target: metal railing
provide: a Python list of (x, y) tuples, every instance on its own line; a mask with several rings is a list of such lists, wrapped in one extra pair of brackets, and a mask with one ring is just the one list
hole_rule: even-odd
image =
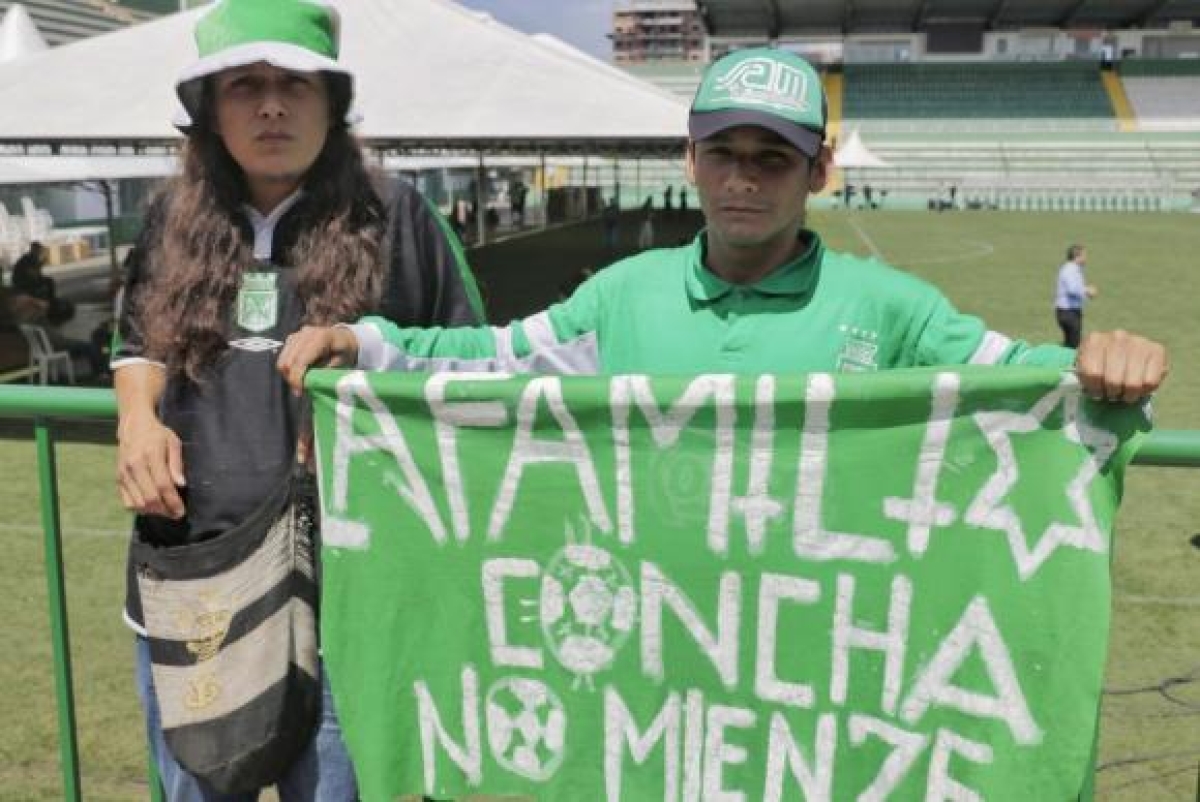
[[(57, 706), (61, 769), (65, 801), (74, 802), (81, 800), (80, 776), (65, 588), (53, 429), (54, 421), (111, 420), (117, 415), (113, 391), (102, 389), (15, 387), (0, 387), (0, 418), (32, 419), (35, 434), (45, 555)], [(1200, 468), (1200, 430), (1166, 430), (1151, 432), (1134, 457), (1133, 464), (1143, 466)], [(162, 796), (154, 764), (150, 760), (150, 785), (155, 802), (161, 802)]]

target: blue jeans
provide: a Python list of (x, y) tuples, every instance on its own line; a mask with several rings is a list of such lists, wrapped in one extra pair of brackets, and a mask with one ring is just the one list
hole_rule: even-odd
[[(352, 802), (357, 799), (357, 788), (352, 765), (341, 735), (326, 674), (322, 672), (323, 705), (321, 723), (312, 741), (302, 755), (276, 786), (280, 802)], [(259, 796), (258, 792), (229, 795), (216, 792), (181, 767), (168, 748), (163, 735), (150, 667), (149, 647), (145, 638), (137, 637), (135, 648), (135, 661), (138, 690), (145, 713), (149, 744), (161, 778), (168, 802), (254, 802)]]

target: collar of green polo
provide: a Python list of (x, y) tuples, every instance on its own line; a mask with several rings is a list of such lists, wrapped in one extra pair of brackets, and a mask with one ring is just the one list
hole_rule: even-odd
[(824, 249), (818, 233), (805, 229), (800, 231), (798, 238), (808, 246), (792, 260), (780, 266), (758, 281), (751, 284), (740, 285), (729, 282), (711, 272), (705, 265), (707, 242), (707, 230), (703, 229), (695, 238), (690, 248), (687, 278), (687, 289), (690, 295), (698, 301), (711, 303), (721, 299), (736, 289), (747, 290), (756, 294), (772, 296), (799, 296), (809, 292), (814, 282)]

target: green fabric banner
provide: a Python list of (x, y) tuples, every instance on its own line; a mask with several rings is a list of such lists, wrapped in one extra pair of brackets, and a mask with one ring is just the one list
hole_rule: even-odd
[(323, 649), (364, 800), (391, 800), (400, 795), (521, 794), (544, 800), (1066, 800), (1078, 797), (1090, 773), (1109, 626), (1111, 532), (1125, 466), (1146, 423), (1140, 409), (1094, 404), (1081, 397), (1074, 377), (1042, 369), (964, 369), (854, 375), (559, 378), (318, 372), (313, 378), (323, 510)]

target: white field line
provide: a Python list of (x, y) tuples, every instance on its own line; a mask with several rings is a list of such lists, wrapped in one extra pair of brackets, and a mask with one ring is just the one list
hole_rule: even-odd
[(876, 259), (887, 262), (882, 252), (857, 221), (856, 216), (852, 213), (847, 218), (851, 226)]
[(979, 240), (961, 239), (957, 241), (971, 247), (961, 252), (925, 258), (917, 257), (906, 258), (893, 260), (893, 264), (903, 266), (917, 266), (962, 261), (972, 261), (985, 258), (995, 253), (995, 246), (988, 242)]
[(850, 225), (875, 258), (894, 265), (904, 267), (912, 267), (961, 261), (973, 261), (985, 258), (995, 253), (996, 248), (992, 243), (980, 240), (962, 239), (957, 241), (966, 246), (963, 250), (948, 254), (926, 257), (911, 257), (887, 259), (876, 243), (868, 234), (858, 221), (857, 215), (851, 214), (847, 218)]

